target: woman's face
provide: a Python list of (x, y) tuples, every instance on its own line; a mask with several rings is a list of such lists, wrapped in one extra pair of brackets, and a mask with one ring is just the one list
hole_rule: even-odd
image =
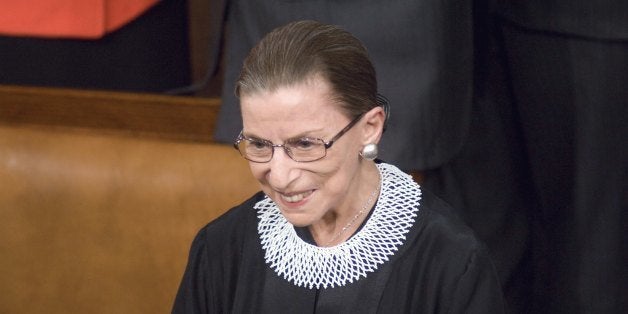
[[(260, 183), (263, 191), (276, 203), (287, 220), (297, 226), (308, 226), (333, 219), (342, 211), (354, 211), (360, 194), (358, 183), (362, 174), (359, 153), (364, 144), (364, 121), (359, 121), (356, 125), (333, 144), (323, 159), (311, 162), (297, 162), (291, 159), (282, 148), (275, 148), (273, 158), (267, 163), (250, 163), (251, 172)], [(330, 87), (324, 79), (316, 76), (304, 83), (292, 86), (283, 87), (271, 92), (263, 91), (241, 97), (241, 104), (243, 123), (243, 132), (245, 136), (268, 140), (276, 144), (282, 144), (289, 139), (305, 137), (318, 138), (328, 141), (352, 121), (342, 113), (339, 105), (332, 100)]]

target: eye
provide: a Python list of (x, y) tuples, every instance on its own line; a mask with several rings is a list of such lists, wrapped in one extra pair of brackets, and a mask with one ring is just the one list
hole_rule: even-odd
[(299, 150), (304, 151), (310, 150), (315, 148), (321, 144), (320, 140), (313, 138), (300, 138), (298, 139), (292, 140), (288, 143), (291, 148)]
[(263, 150), (268, 148), (269, 144), (262, 140), (253, 138), (250, 138), (246, 140), (248, 141), (247, 149), (256, 150)]

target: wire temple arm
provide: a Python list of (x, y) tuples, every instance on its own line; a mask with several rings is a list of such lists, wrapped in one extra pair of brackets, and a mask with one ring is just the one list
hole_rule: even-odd
[(378, 93), (376, 96), (376, 100), (378, 105), (382, 107), (385, 113), (385, 118), (383, 130), (384, 131), (386, 130), (387, 126), (390, 116), (390, 107), (388, 99), (384, 96)]

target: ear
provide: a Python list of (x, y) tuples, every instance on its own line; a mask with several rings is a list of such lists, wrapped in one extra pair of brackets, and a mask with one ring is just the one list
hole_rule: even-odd
[(383, 133), (383, 129), (385, 121), (385, 112), (381, 106), (376, 106), (364, 114), (362, 125), (363, 132), (362, 143), (364, 145), (372, 143), (378, 144), (380, 140)]

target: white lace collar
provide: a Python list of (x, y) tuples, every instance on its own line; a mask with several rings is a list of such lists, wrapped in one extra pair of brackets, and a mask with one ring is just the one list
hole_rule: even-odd
[(378, 166), (382, 179), (380, 195), (375, 208), (362, 228), (348, 240), (336, 246), (330, 247), (319, 247), (303, 241), (297, 234), (293, 226), (285, 219), (276, 205), (268, 196), (255, 204), (259, 220), (258, 229), (266, 263), (280, 276), (298, 286), (313, 288), (324, 288), (342, 286), (367, 276), (367, 272), (373, 272), (393, 255), (403, 243), (409, 230), (412, 226), (418, 213), (421, 194), (420, 188), (410, 176), (392, 165), (381, 163)]

